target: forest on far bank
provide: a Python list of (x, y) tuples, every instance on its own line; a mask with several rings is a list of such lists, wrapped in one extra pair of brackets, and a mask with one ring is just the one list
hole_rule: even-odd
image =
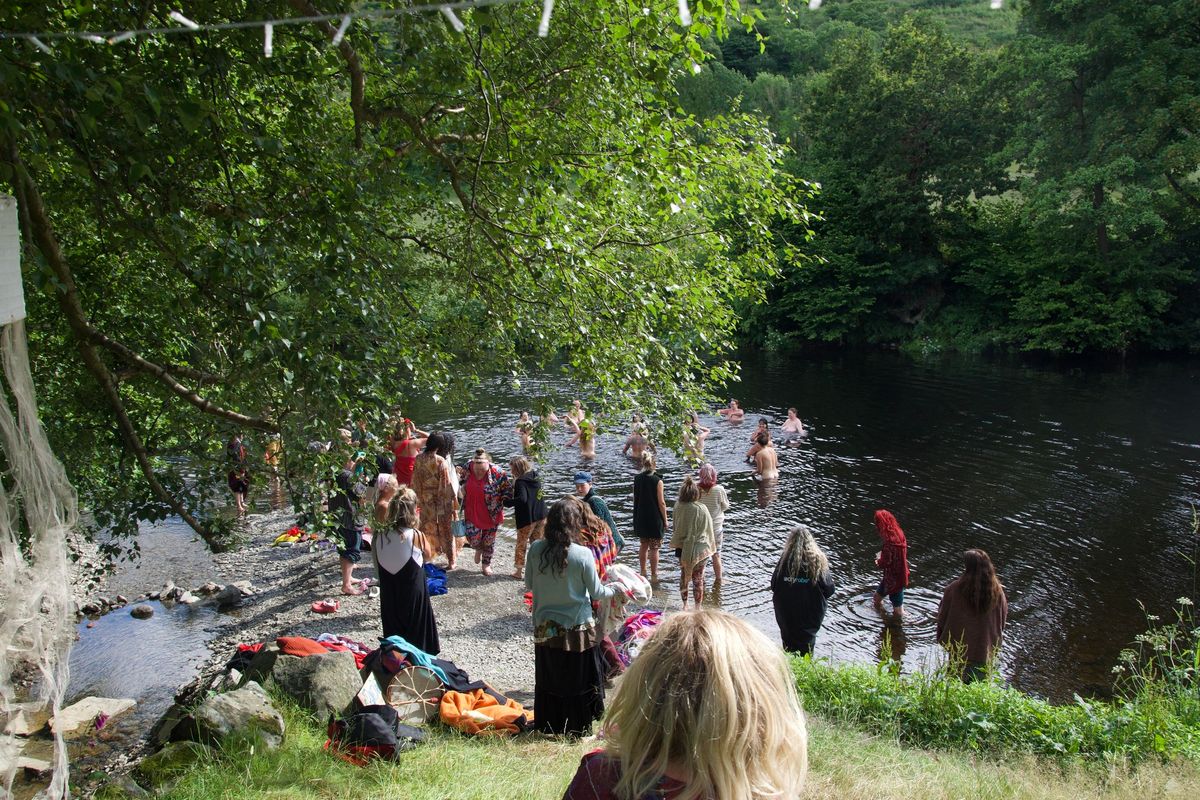
[(739, 334), (748, 343), (778, 349), (815, 344), (900, 345), (920, 351), (1024, 350), (1057, 353), (1200, 350), (1200, 36), (1191, 0), (1085, 3), (1056, 0), (1020, 0), (993, 11), (985, 0), (831, 0), (814, 12), (804, 4), (761, 0), (757, 32), (738, 31), (707, 46), (714, 57), (703, 69), (678, 81), (684, 110), (706, 119), (738, 110), (762, 114), (788, 151), (787, 170), (822, 187), (811, 209), (821, 215), (806, 263), (784, 268), (768, 292), (768, 303), (746, 310)]

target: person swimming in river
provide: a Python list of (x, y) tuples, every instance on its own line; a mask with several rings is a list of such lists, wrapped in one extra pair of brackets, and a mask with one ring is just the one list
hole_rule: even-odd
[(745, 458), (747, 462), (753, 463), (756, 455), (762, 446), (759, 442), (760, 435), (765, 433), (769, 439), (770, 434), (769, 429), (769, 420), (764, 417), (759, 419), (755, 432), (750, 436), (751, 446), (745, 454)]
[(578, 444), (581, 457), (590, 459), (595, 457), (595, 439), (597, 431), (597, 427), (594, 421), (584, 413), (584, 414), (575, 425), (576, 432), (573, 438), (566, 443), (566, 448)]
[(788, 410), (788, 416), (781, 427), (781, 431), (786, 435), (783, 439), (784, 446), (794, 446), (799, 444), (800, 440), (808, 436), (808, 432), (797, 414), (797, 409), (791, 406)]
[(779, 474), (778, 469), (778, 456), (771, 443), (769, 432), (760, 432), (756, 442), (759, 448), (754, 456), (755, 470), (753, 478), (761, 482), (767, 482), (776, 480)]
[(568, 411), (566, 415), (567, 424), (574, 433), (578, 433), (580, 424), (586, 415), (580, 400), (576, 399), (572, 401), (572, 406)]
[(686, 459), (694, 463), (700, 463), (704, 461), (704, 443), (711, 433), (711, 429), (702, 425), (696, 412), (691, 412), (689, 420), (685, 423), (682, 435), (683, 452)]
[(745, 416), (745, 411), (739, 405), (737, 399), (730, 399), (728, 407), (719, 409), (717, 413), (728, 421), (732, 422), (741, 421)]
[(622, 455), (628, 456), (632, 455), (634, 462), (640, 464), (642, 456), (646, 449), (651, 446), (646, 434), (647, 428), (640, 415), (634, 413), (630, 433), (626, 440), (622, 449)]
[(531, 448), (531, 438), (535, 427), (528, 411), (522, 411), (518, 421), (514, 429), (520, 438), (523, 448), (527, 453)]

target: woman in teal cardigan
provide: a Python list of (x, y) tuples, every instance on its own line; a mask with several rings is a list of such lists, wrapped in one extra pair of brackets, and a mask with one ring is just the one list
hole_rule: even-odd
[(531, 544), (525, 570), (525, 584), (532, 593), (535, 649), (535, 727), (542, 732), (576, 737), (589, 735), (593, 721), (602, 717), (604, 709), (604, 674), (595, 622), (592, 612), (592, 602), (609, 598), (614, 594), (613, 588), (601, 584), (592, 553), (587, 547), (572, 543), (583, 525), (581, 506), (568, 496), (552, 504), (546, 519), (544, 538)]

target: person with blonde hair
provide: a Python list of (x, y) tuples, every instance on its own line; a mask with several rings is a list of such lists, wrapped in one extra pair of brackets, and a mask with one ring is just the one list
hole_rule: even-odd
[(646, 451), (643, 455), (641, 472), (635, 476), (633, 483), (633, 536), (639, 539), (639, 573), (646, 578), (647, 560), (650, 566), (650, 581), (655, 584), (658, 580), (659, 551), (667, 524), (667, 515), (662, 476), (655, 472), (656, 462), (652, 453)]
[(827, 604), (835, 589), (826, 555), (817, 544), (809, 527), (801, 524), (791, 528), (787, 542), (773, 573), (770, 584), (775, 615), (785, 650), (803, 655), (812, 653), (817, 635), (827, 610)]
[(397, 492), (388, 505), (383, 531), (373, 539), (371, 552), (379, 582), (381, 619), (384, 638), (398, 635), (433, 656), (441, 652), (436, 624), (427, 591), (423, 563), (433, 555), (433, 546), (418, 529), (419, 517), (416, 492), (404, 485)]
[(700, 490), (690, 474), (683, 481), (672, 514), (672, 537), (669, 545), (681, 561), (680, 591), (683, 610), (688, 608), (688, 583), (692, 584), (696, 606), (699, 607), (704, 595), (704, 576), (707, 563), (715, 548), (715, 537), (712, 519), (707, 509), (700, 502)]
[(509, 464), (511, 473), (514, 480), (512, 497), (504, 499), (504, 504), (514, 508), (517, 537), (514, 555), (514, 568), (513, 577), (519, 580), (523, 578), (526, 553), (529, 542), (541, 539), (546, 515), (546, 505), (542, 497), (542, 485), (538, 471), (524, 455), (512, 458)]
[(751, 625), (727, 613), (715, 610), (698, 610), (672, 615), (652, 634), (622, 680), (603, 723), (604, 749), (585, 754), (563, 800), (641, 800), (648, 797), (692, 800), (790, 800), (801, 797), (807, 770), (806, 726), (794, 682), (782, 651)]

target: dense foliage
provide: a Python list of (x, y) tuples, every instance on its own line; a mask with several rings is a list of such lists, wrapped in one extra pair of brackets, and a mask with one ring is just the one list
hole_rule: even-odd
[[(282, 436), (285, 473), (300, 490), (323, 466), (305, 445), (330, 439), (350, 415), (366, 415), (377, 430), (412, 397), (463, 403), (479, 375), (523, 373), (556, 361), (567, 368), (596, 404), (675, 419), (732, 374), (725, 360), (741, 305), (753, 302), (806, 237), (808, 187), (778, 167), (784, 152), (759, 117), (734, 113), (699, 120), (677, 111), (675, 79), (706, 58), (700, 42), (754, 22), (723, 0), (692, 2), (695, 25), (681, 28), (674, 1), (561, 0), (547, 39), (535, 36), (540, 4), (461, 12), (467, 30), (456, 34), (439, 13), (356, 21), (337, 48), (330, 23), (275, 27), (273, 58), (264, 58), (262, 28), (134, 39), (111, 44), (53, 38), (49, 54), (23, 39), (0, 40), (0, 185), (20, 199), (32, 352), (41, 403), (54, 445), (97, 523), (127, 532), (139, 521), (176, 513), (203, 529), (207, 500), (224, 479), (223, 444), (235, 429), (250, 431), (255, 465), (268, 435)], [(163, 26), (177, 4), (7, 1), (0, 15), (4, 31), (107, 30)], [(341, 10), (302, 0), (215, 0), (182, 8), (201, 22), (306, 16)]]
[(985, 0), (830, 0), (811, 13), (804, 4), (763, 0), (764, 19), (752, 34), (738, 32), (712, 48), (720, 64), (681, 81), (681, 102), (699, 116), (739, 109), (764, 113), (777, 137), (791, 147), (790, 170), (822, 184), (814, 259), (784, 272), (771, 290), (769, 306), (750, 311), (742, 334), (752, 342), (777, 346), (801, 343), (905, 343), (920, 349), (1022, 349), (1061, 353), (1200, 348), (1200, 52), (1194, 1), (1081, 3), (1073, 0), (1024, 0), (993, 11)]

